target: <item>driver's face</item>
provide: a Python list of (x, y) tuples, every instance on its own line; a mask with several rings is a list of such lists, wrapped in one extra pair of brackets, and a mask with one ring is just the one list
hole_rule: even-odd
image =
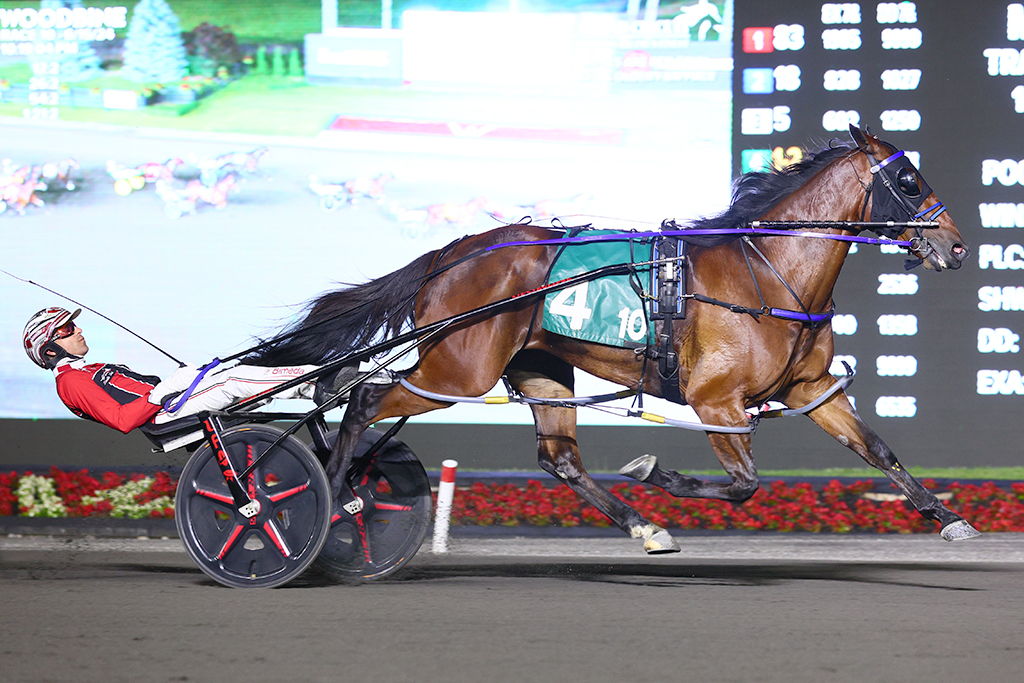
[(56, 344), (72, 355), (83, 356), (88, 352), (89, 348), (82, 333), (82, 329), (76, 325), (74, 329), (74, 333), (70, 336), (53, 340)]

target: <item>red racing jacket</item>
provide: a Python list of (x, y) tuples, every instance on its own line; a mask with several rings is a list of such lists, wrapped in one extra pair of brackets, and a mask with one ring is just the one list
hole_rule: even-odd
[(159, 377), (139, 374), (122, 365), (97, 363), (87, 364), (80, 360), (60, 364), (55, 369), (57, 393), (63, 403), (77, 416), (96, 421), (121, 432), (126, 433), (150, 421), (162, 408), (147, 401), (151, 389), (161, 381)]

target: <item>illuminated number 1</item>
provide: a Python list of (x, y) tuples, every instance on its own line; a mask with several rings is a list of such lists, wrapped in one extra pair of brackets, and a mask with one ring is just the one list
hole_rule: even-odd
[(759, 52), (764, 51), (765, 45), (765, 37), (763, 31), (754, 31), (751, 37), (755, 50)]

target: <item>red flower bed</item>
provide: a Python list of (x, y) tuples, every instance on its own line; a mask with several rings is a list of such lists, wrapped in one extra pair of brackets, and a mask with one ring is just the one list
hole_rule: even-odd
[[(834, 480), (817, 489), (807, 482), (790, 484), (779, 481), (767, 483), (743, 505), (713, 500), (675, 498), (662, 490), (635, 483), (617, 483), (611, 491), (652, 522), (666, 528), (756, 530), (821, 532), (934, 533), (935, 524), (921, 517), (905, 500), (864, 497), (886, 482), (867, 480), (846, 484)], [(152, 476), (107, 472), (93, 476), (85, 470), (70, 472), (52, 468), (43, 476), (12, 472), (0, 473), (0, 515), (91, 517), (122, 516), (172, 518), (175, 480), (163, 471)], [(610, 521), (566, 487), (530, 480), (523, 485), (478, 482), (457, 488), (452, 510), (452, 525), (610, 527)], [(989, 482), (981, 484), (954, 483), (943, 489), (952, 497), (946, 504), (981, 531), (1024, 531), (1024, 481), (1002, 486)], [(936, 482), (924, 479), (924, 486), (936, 490)]]
[[(788, 484), (778, 481), (765, 485), (748, 501), (741, 505), (713, 500), (676, 498), (661, 490), (639, 484), (619, 483), (611, 488), (612, 492), (653, 523), (668, 528), (697, 529), (722, 529), (824, 532), (933, 533), (936, 525), (923, 518), (905, 500), (875, 500), (863, 497), (875, 488), (877, 482), (868, 480), (847, 484), (834, 480), (817, 490), (809, 483)], [(548, 526), (610, 526), (610, 521), (564, 486), (553, 487), (531, 480), (525, 485), (476, 483), (457, 489), (452, 510), (452, 523), (460, 525)], [(946, 490), (953, 495), (949, 505), (981, 531), (1024, 531), (1024, 483), (1012, 483), (1007, 490), (991, 482), (980, 485), (954, 483)], [(925, 486), (935, 489), (935, 481), (925, 480)]]

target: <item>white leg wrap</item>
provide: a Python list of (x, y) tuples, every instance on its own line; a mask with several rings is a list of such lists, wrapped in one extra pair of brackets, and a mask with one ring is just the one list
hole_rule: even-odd
[(630, 528), (630, 534), (632, 538), (642, 538), (644, 541), (644, 550), (649, 554), (660, 554), (665, 553), (680, 552), (680, 548), (676, 542), (666, 530), (652, 524)]

